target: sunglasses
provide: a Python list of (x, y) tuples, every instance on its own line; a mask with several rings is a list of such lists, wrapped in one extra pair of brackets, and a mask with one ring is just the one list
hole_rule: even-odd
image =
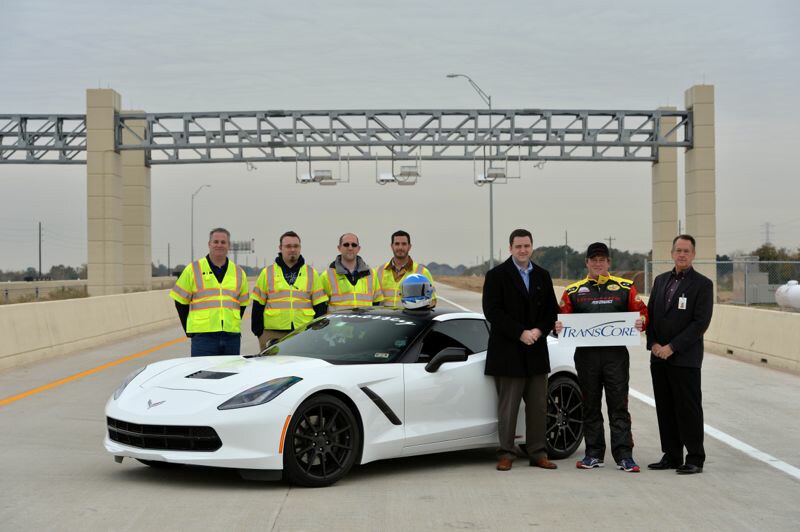
[(359, 247), (359, 244), (357, 243), (345, 242), (341, 244), (344, 247), (351, 247), (356, 248), (354, 247)]

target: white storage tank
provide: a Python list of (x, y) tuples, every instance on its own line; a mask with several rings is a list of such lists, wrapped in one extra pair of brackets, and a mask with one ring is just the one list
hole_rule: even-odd
[(796, 310), (800, 310), (800, 285), (797, 280), (792, 280), (776, 289), (775, 298), (777, 304), (782, 308)]

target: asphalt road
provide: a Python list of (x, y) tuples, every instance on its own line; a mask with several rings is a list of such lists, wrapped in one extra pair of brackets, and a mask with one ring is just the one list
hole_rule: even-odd
[[(275, 482), (244, 481), (233, 471), (186, 467), (175, 470), (155, 470), (128, 459), (119, 465), (103, 450), (104, 403), (125, 375), (147, 362), (188, 355), (188, 341), (153, 349), (182, 337), (177, 326), (58, 359), (0, 373), (0, 530), (429, 530), (552, 530), (796, 530), (800, 519), (800, 462), (800, 377), (708, 354), (703, 368), (707, 463), (702, 475), (680, 476), (671, 471), (630, 474), (613, 469), (577, 470), (573, 465), (579, 454), (559, 462), (557, 472), (531, 468), (522, 460), (509, 472), (495, 472), (492, 449), (382, 461), (355, 468), (348, 477), (331, 488), (302, 489)], [(658, 437), (646, 352), (643, 348), (632, 349), (630, 406), (636, 445), (633, 455), (641, 465), (660, 459)], [(440, 294), (451, 302), (480, 311), (480, 295), (440, 286)], [(3, 400), (74, 375), (79, 377), (4, 404)], [(258, 346), (253, 335), (244, 335), (243, 351), (254, 352)], [(136, 354), (142, 355), (86, 375), (80, 373)]]

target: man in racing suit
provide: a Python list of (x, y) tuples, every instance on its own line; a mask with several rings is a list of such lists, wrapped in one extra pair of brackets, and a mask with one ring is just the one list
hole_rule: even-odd
[[(631, 430), (631, 419), (628, 409), (629, 365), (629, 353), (625, 346), (576, 347), (574, 358), (579, 382), (583, 395), (585, 457), (576, 463), (578, 469), (590, 469), (603, 466), (606, 448), (601, 403), (602, 395), (605, 390), (611, 437), (611, 450), (618, 469), (630, 472), (641, 471), (632, 456), (633, 440)], [(559, 303), (561, 314), (578, 313), (638, 312), (641, 317), (635, 321), (637, 330), (643, 330), (647, 317), (647, 307), (640, 299), (632, 281), (609, 274), (610, 261), (608, 246), (597, 241), (589, 246), (586, 253), (587, 277), (567, 287)], [(555, 331), (559, 334), (564, 326), (558, 320), (555, 324)]]

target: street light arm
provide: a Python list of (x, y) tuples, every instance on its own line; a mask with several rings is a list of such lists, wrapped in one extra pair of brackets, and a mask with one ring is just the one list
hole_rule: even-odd
[(465, 78), (479, 95), (484, 102), (488, 105), (489, 109), (492, 109), (491, 96), (481, 89), (481, 88), (472, 78), (467, 75), (463, 74), (447, 74), (447, 78), (454, 78), (461, 77)]
[(202, 189), (207, 187), (211, 189), (211, 185), (205, 184), (198, 187), (198, 189), (192, 194), (192, 198), (194, 198)]

